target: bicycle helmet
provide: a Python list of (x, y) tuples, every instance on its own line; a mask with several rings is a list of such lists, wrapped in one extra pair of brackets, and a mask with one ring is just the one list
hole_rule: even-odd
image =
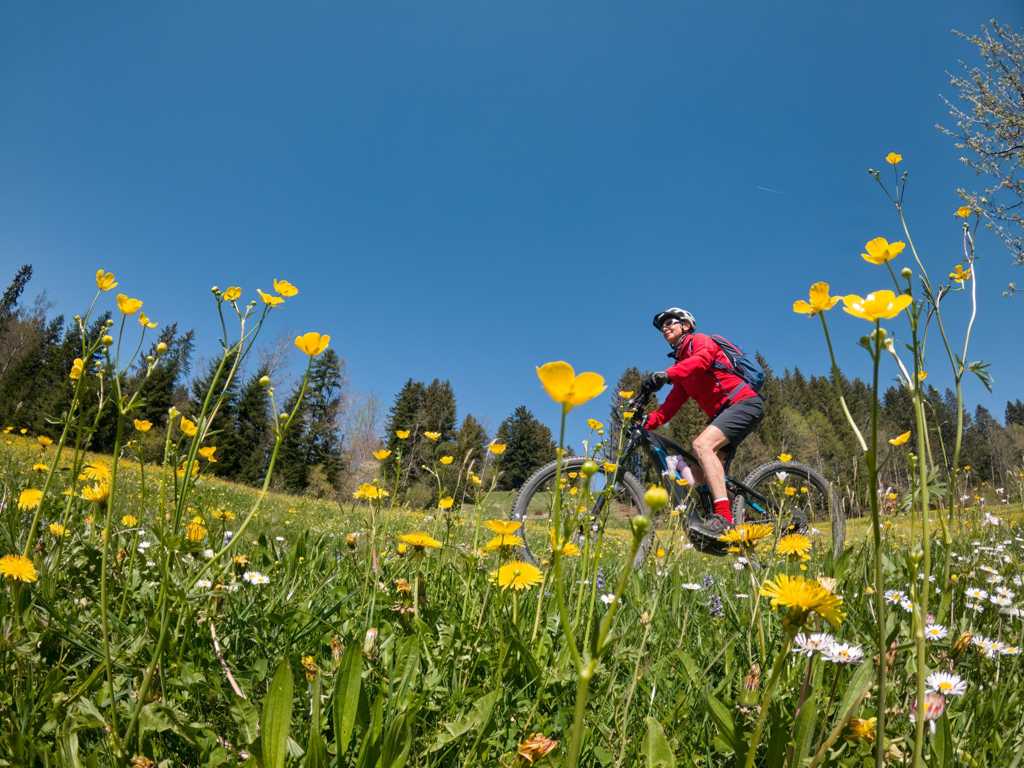
[(692, 329), (696, 329), (696, 321), (693, 315), (687, 310), (676, 307), (671, 307), (656, 314), (653, 319), (653, 326), (660, 331), (665, 321), (669, 319), (675, 319), (681, 321), (688, 321), (691, 325)]

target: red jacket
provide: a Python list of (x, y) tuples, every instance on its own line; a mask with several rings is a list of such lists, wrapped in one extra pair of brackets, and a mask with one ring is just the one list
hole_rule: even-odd
[[(676, 363), (665, 371), (673, 388), (661, 406), (649, 414), (645, 427), (650, 430), (657, 428), (668, 422), (688, 399), (693, 398), (708, 417), (713, 419), (724, 407), (758, 396), (754, 389), (741, 377), (731, 371), (730, 362), (715, 341), (705, 334), (693, 333), (681, 341), (675, 352)], [(716, 361), (727, 370), (720, 370), (711, 366)], [(730, 399), (729, 395), (738, 387), (739, 391)]]

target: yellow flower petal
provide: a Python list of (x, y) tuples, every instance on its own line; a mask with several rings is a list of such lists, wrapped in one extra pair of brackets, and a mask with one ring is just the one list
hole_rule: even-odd
[(274, 279), (273, 282), (274, 290), (283, 297), (289, 298), (293, 297), (299, 293), (298, 288), (286, 280), (280, 279)]
[(330, 336), (325, 334), (320, 334), (316, 332), (309, 332), (295, 338), (295, 346), (301, 351), (310, 357), (314, 357), (322, 353), (327, 347), (330, 341)]

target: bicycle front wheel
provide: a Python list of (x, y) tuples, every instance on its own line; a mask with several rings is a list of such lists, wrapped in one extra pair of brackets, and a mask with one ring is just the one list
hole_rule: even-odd
[(751, 472), (742, 484), (753, 492), (748, 495), (741, 490), (734, 498), (734, 514), (738, 522), (760, 522), (781, 523), (784, 527), (802, 531), (821, 525), (828, 526), (831, 536), (831, 552), (836, 559), (842, 553), (845, 541), (845, 515), (838, 497), (830, 483), (813, 468), (797, 462), (771, 462), (760, 466)]
[[(626, 528), (628, 541), (630, 517), (640, 514), (649, 514), (643, 500), (644, 488), (631, 473), (625, 472), (608, 495), (603, 494), (613, 476), (602, 468), (591, 478), (588, 497), (581, 468), (588, 459), (584, 457), (572, 457), (563, 461), (561, 471), (563, 515), (577, 516), (582, 522), (578, 537), (591, 535), (590, 527), (597, 524), (597, 518), (603, 518), (607, 528)], [(524, 539), (523, 556), (536, 563), (539, 555), (549, 547), (548, 540), (556, 488), (556, 462), (549, 462), (529, 477), (517, 493), (510, 516), (522, 523), (520, 536)], [(640, 567), (653, 541), (653, 524), (652, 531), (642, 543), (634, 562), (634, 567)]]

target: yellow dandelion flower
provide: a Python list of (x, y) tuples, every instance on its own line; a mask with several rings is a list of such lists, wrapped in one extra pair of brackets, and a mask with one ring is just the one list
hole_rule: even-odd
[(10, 579), (28, 583), (37, 581), (38, 575), (33, 563), (29, 558), (19, 554), (13, 554), (0, 557), (0, 575)]
[(194, 543), (202, 542), (207, 537), (207, 529), (204, 521), (202, 517), (196, 516), (186, 525), (185, 536), (188, 541)]
[(849, 723), (848, 738), (855, 741), (873, 741), (875, 737), (877, 718), (873, 717), (870, 718), (852, 718)]
[(411, 532), (413, 533), (403, 534), (398, 537), (400, 542), (412, 547), (421, 552), (428, 548), (433, 549), (437, 549), (441, 548), (442, 544), (427, 533), (425, 532)]
[(494, 533), (500, 535), (514, 535), (520, 530), (522, 523), (517, 520), (486, 520), (483, 525)]
[(781, 555), (786, 556), (796, 556), (802, 559), (808, 558), (812, 544), (810, 538), (803, 534), (796, 533), (789, 534), (780, 538), (776, 545), (776, 552)]
[(503, 565), (492, 573), (492, 579), (504, 590), (510, 589), (521, 591), (539, 584), (543, 581), (543, 575), (539, 568), (529, 563), (521, 561), (513, 561)]
[(454, 498), (449, 496), (439, 499), (438, 504), (438, 508), (444, 510), (449, 510), (453, 507), (454, 503)]
[(587, 418), (587, 424), (590, 429), (596, 432), (604, 431), (604, 424), (600, 421), (593, 418)]
[(38, 435), (36, 439), (39, 445), (44, 449), (48, 447), (53, 444), (53, 440), (49, 437), (45, 435)]
[(797, 491), (795, 487), (791, 486), (785, 486), (784, 491), (785, 495), (791, 497), (796, 495)]
[(49, 470), (49, 466), (45, 464), (36, 462), (38, 463), (34, 463), (32, 467), (33, 471), (42, 472), (46, 472)]
[(774, 528), (771, 524), (755, 523), (741, 523), (728, 530), (719, 537), (720, 541), (733, 544), (750, 544), (770, 536), (774, 533)]
[(233, 521), (236, 517), (234, 512), (230, 510), (218, 508), (212, 512), (212, 518), (225, 521)]
[(102, 503), (106, 501), (109, 496), (110, 488), (108, 483), (102, 482), (92, 484), (88, 484), (82, 487), (81, 492), (81, 498), (87, 501), (97, 503)]
[(19, 510), (28, 511), (38, 508), (43, 497), (43, 491), (31, 488), (27, 488), (21, 491), (17, 505)]
[(842, 622), (844, 615), (841, 609), (843, 601), (841, 597), (830, 592), (819, 583), (800, 576), (791, 577), (785, 574), (779, 574), (775, 579), (764, 582), (760, 590), (760, 595), (771, 599), (772, 608), (784, 607), (789, 609), (789, 620), (799, 624), (811, 613), (815, 613), (825, 619), (834, 627)]
[(438, 441), (441, 436), (441, 432), (426, 431), (422, 434), (425, 438), (432, 442)]
[(56, 538), (61, 538), (65, 536), (67, 532), (66, 527), (62, 524), (58, 522), (53, 522), (48, 525), (49, 532)]
[(124, 526), (129, 528), (137, 526), (139, 521), (137, 517), (131, 514), (126, 514), (121, 517), (121, 522)]

